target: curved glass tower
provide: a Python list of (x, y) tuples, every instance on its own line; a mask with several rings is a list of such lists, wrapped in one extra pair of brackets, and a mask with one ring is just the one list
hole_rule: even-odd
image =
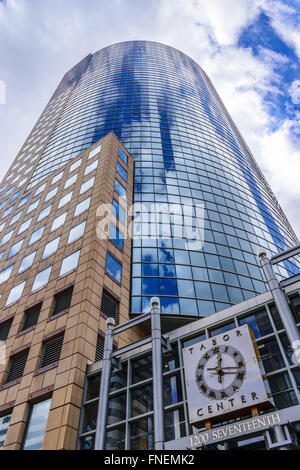
[[(204, 71), (190, 58), (174, 48), (158, 43), (143, 41), (132, 41), (112, 45), (86, 57), (65, 75), (49, 103), (48, 108), (64, 103), (63, 112), (51, 132), (50, 137), (31, 179), (29, 188), (35, 185), (112, 130), (135, 158), (134, 200), (142, 205), (136, 214), (136, 227), (142, 235), (133, 240), (132, 267), (132, 313), (137, 314), (149, 309), (150, 298), (154, 295), (160, 296), (162, 313), (168, 315), (205, 316), (252, 297), (266, 289), (262, 272), (258, 264), (256, 254), (258, 246), (266, 247), (269, 252), (275, 254), (297, 243), (297, 238), (249, 150)], [(204, 227), (204, 243), (199, 246), (188, 243), (186, 232), (182, 231), (183, 237), (178, 236), (183, 222), (178, 213), (167, 218), (169, 205), (175, 205), (188, 213), (186, 223), (191, 227), (195, 224), (197, 208), (202, 208), (200, 218)], [(288, 262), (277, 270), (282, 277), (298, 272), (295, 266)], [(41, 126), (50, 127), (53, 123), (38, 123), (37, 132)], [(150, 211), (158, 216), (149, 223)], [(156, 236), (147, 238), (148, 227)]]

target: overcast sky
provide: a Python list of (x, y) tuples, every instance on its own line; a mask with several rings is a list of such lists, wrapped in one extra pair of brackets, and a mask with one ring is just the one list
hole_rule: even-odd
[(208, 74), (267, 178), (298, 236), (300, 235), (300, 106), (300, 0), (86, 0), (0, 0), (0, 80), (6, 84), (6, 104), (0, 104), (0, 136), (1, 142), (0, 181), (4, 175), (65, 72), (88, 54), (116, 42), (139, 39), (158, 41), (177, 48), (192, 57)]

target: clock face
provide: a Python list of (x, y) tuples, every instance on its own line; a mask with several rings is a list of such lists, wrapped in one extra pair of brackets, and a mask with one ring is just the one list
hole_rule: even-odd
[(212, 400), (225, 400), (238, 392), (242, 384), (246, 377), (246, 363), (243, 356), (240, 351), (233, 346), (228, 344), (220, 344), (219, 346), (213, 347), (205, 352), (200, 359), (196, 367), (195, 378), (197, 385), (201, 394)]

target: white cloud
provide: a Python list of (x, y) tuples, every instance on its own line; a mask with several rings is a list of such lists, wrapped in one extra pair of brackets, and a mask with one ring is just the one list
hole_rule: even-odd
[(292, 84), (289, 90), (290, 92), (291, 97), (294, 104), (300, 104), (300, 80), (295, 80)]

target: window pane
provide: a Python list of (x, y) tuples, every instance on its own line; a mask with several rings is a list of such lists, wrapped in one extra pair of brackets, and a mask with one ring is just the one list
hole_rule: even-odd
[(249, 326), (252, 330), (256, 338), (272, 333), (273, 330), (266, 311), (262, 309), (262, 311), (256, 313), (239, 319), (239, 324), (241, 325), (248, 324)]
[(40, 201), (40, 199), (39, 199), (34, 202), (35, 203), (30, 204), (26, 213), (28, 214), (37, 208), (38, 205)]
[(67, 273), (77, 268), (80, 254), (80, 250), (76, 251), (78, 252), (73, 253), (67, 257), (63, 259), (59, 276), (62, 276)]
[(55, 188), (49, 192), (48, 193), (46, 196), (45, 201), (45, 202), (50, 200), (51, 199), (57, 194), (58, 188), (57, 186), (56, 188)]
[(85, 212), (89, 207), (90, 205), (91, 197), (88, 198), (78, 204), (77, 205), (75, 209), (74, 217), (78, 216)]
[(0, 272), (0, 284), (8, 280), (13, 269), (14, 265), (12, 265), (4, 269)]
[(46, 244), (45, 247), (42, 258), (43, 259), (51, 255), (57, 251), (59, 245), (60, 239), (60, 237), (57, 237), (57, 238)]
[(132, 417), (141, 415), (153, 410), (153, 388), (152, 383), (146, 386), (136, 389), (132, 390), (131, 395), (131, 415)]
[(69, 235), (68, 242), (67, 242), (68, 244), (72, 243), (78, 239), (84, 234), (86, 225), (86, 220), (80, 224), (71, 229)]
[(130, 425), (130, 449), (134, 450), (138, 450), (153, 449), (153, 417), (148, 417), (139, 420), (135, 422)]
[(85, 176), (93, 171), (97, 168), (98, 164), (98, 160), (95, 161), (86, 167), (84, 174)]
[(110, 225), (109, 239), (121, 250), (123, 250), (124, 244), (124, 237), (122, 233), (117, 229), (115, 225), (111, 224)]
[(126, 199), (126, 190), (122, 184), (116, 179), (115, 181), (115, 185), (114, 189), (120, 197), (122, 197), (125, 201)]
[(40, 221), (47, 217), (50, 213), (52, 205), (49, 206), (41, 211), (38, 218), (38, 221)]
[(23, 281), (23, 282), (12, 288), (9, 295), (7, 300), (6, 305), (7, 306), (17, 301), (21, 298), (26, 282), (27, 281)]
[(40, 240), (43, 234), (45, 226), (42, 227), (34, 232), (33, 232), (29, 241), (29, 245), (31, 245), (37, 241)]
[(113, 424), (120, 421), (125, 420), (126, 416), (126, 394), (121, 394), (116, 397), (112, 398), (110, 398), (108, 406), (108, 425)]
[(101, 143), (100, 145), (96, 147), (89, 153), (89, 157), (88, 157), (89, 159), (94, 157), (96, 155), (101, 151)]
[(69, 171), (71, 172), (78, 168), (81, 164), (82, 160), (82, 158), (80, 159), (76, 162), (72, 164)]
[(32, 218), (30, 218), (21, 225), (19, 230), (18, 233), (19, 234), (23, 233), (25, 231), (29, 228), (30, 224), (31, 224)]
[(117, 171), (120, 176), (127, 182), (127, 172), (119, 162), (117, 162)]
[(42, 447), (44, 439), (49, 412), (50, 411), (51, 399), (49, 399), (42, 402), (32, 405), (30, 416), (28, 422), (22, 449), (27, 450), (40, 450)]
[(50, 266), (36, 275), (35, 278), (31, 291), (32, 292), (39, 289), (43, 287), (48, 283), (52, 268), (52, 266)]
[(68, 188), (69, 187), (75, 183), (77, 179), (78, 175), (79, 174), (75, 174), (75, 175), (68, 179), (65, 184), (64, 189)]
[(0, 417), (0, 451), (3, 447), (5, 442), (7, 432), (11, 418), (12, 414), (8, 414), (8, 415)]
[(116, 200), (113, 200), (113, 207), (115, 210), (115, 214), (116, 218), (117, 218), (124, 224), (125, 224), (125, 220), (126, 214), (125, 210), (120, 206)]
[(80, 195), (87, 191), (91, 188), (93, 187), (95, 179), (95, 177), (93, 177), (81, 185), (80, 191)]
[(54, 177), (53, 178), (51, 184), (54, 184), (59, 181), (62, 177), (64, 172), (62, 172), (60, 173)]
[(33, 252), (25, 257), (23, 259), (20, 266), (18, 273), (20, 273), (24, 271), (29, 268), (33, 264), (36, 253), (36, 251)]
[(110, 274), (116, 281), (120, 283), (121, 281), (122, 269), (122, 265), (114, 258), (108, 253), (107, 252), (106, 267), (106, 272)]
[(59, 202), (58, 209), (62, 207), (71, 201), (73, 193), (73, 191), (71, 191), (61, 198)]
[(152, 378), (152, 357), (151, 355), (149, 356), (145, 356), (141, 358), (132, 361), (132, 383), (136, 383), (147, 379)]
[(12, 231), (4, 235), (0, 243), (0, 246), (4, 245), (6, 243), (11, 239), (13, 233), (13, 229)]
[(66, 212), (61, 215), (53, 220), (52, 226), (51, 228), (51, 232), (54, 231), (60, 227), (64, 224), (67, 216), (67, 212)]
[(127, 166), (128, 163), (128, 158), (127, 156), (119, 146), (118, 153), (119, 156)]

